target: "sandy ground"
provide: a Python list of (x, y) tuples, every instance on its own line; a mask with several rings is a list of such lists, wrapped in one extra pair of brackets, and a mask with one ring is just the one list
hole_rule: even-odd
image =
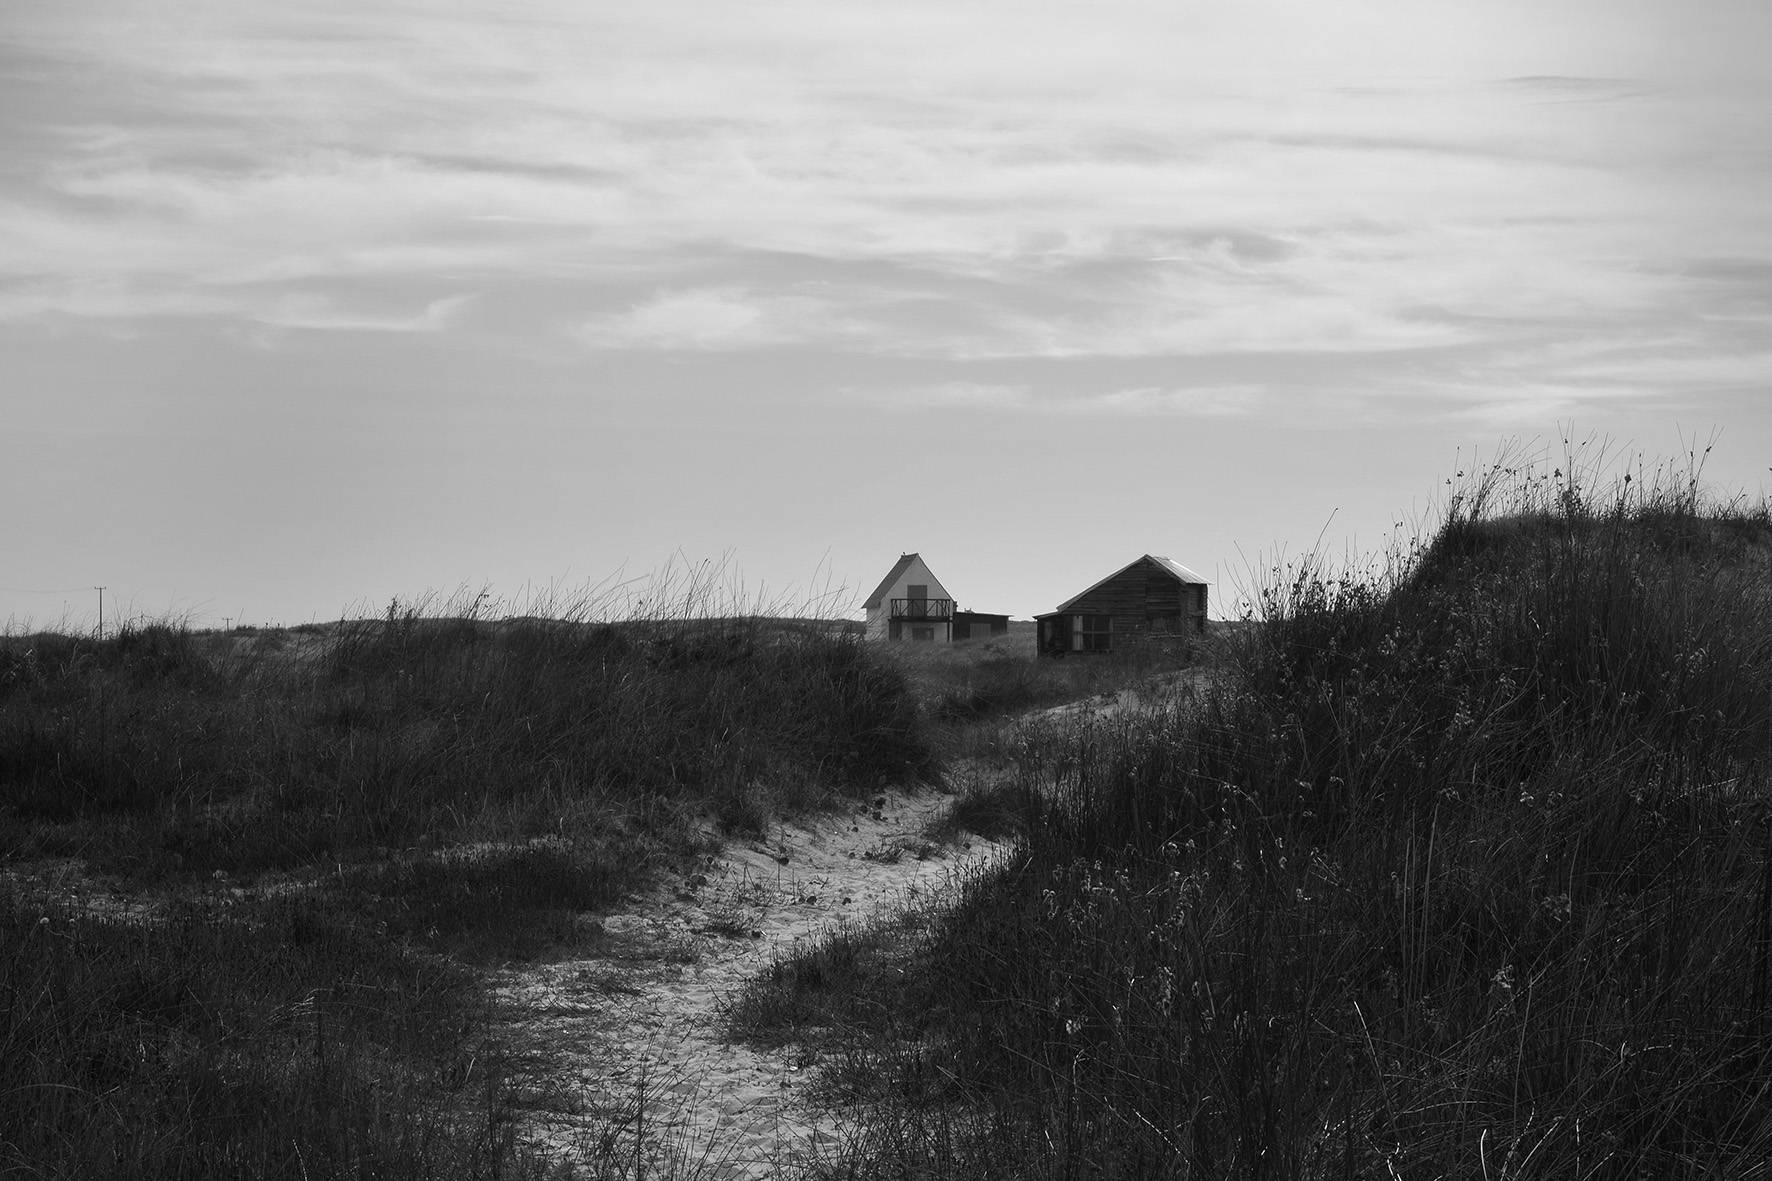
[(928, 791), (918, 796), (885, 795), (844, 815), (771, 830), (768, 841), (736, 840), (702, 872), (632, 901), (626, 909), (596, 920), (595, 957), (509, 970), (497, 982), (506, 1031), (527, 1067), (518, 1084), (525, 1106), (523, 1139), (566, 1166), (622, 1162), (623, 1172), (715, 1178), (768, 1178), (835, 1145), (834, 1120), (809, 1108), (801, 1097), (813, 1064), (801, 1047), (762, 1052), (721, 1038), (721, 1003), (795, 944), (841, 924), (865, 922), (905, 905), (931, 906), (1000, 848), (982, 840), (937, 848), (921, 835), (952, 798)]
[(1084, 721), (1092, 719), (1107, 719), (1122, 715), (1170, 708), (1205, 690), (1211, 682), (1212, 674), (1204, 668), (1192, 668), (1154, 678), (1142, 685), (1124, 688), (1046, 709), (1039, 715), (1048, 719)]

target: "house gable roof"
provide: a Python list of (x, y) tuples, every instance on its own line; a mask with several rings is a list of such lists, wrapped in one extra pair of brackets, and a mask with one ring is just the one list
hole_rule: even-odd
[(1208, 580), (1184, 566), (1166, 557), (1150, 555), (1145, 555), (1146, 559), (1157, 563), (1176, 575), (1179, 581), (1185, 584), (1206, 585)]
[(869, 609), (880, 605), (882, 598), (887, 591), (920, 555), (916, 553), (909, 553), (902, 556), (863, 604), (863, 609)]
[(1104, 578), (1060, 605), (1050, 614), (1062, 613), (1103, 586), (1143, 563), (1150, 562), (1182, 584), (1206, 584), (1205, 580), (1187, 568), (1165, 557), (1146, 554)]

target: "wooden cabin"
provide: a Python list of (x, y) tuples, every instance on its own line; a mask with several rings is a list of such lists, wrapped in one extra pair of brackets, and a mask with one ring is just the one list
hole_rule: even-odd
[(903, 554), (863, 605), (867, 613), (866, 634), (869, 639), (947, 643), (953, 639), (954, 604), (951, 597), (917, 553)]
[(1163, 641), (1185, 643), (1205, 633), (1209, 591), (1206, 580), (1170, 559), (1147, 554), (1060, 605), (1054, 612), (1036, 616), (1038, 655), (1055, 657), (1076, 653), (1105, 653), (1134, 644)]

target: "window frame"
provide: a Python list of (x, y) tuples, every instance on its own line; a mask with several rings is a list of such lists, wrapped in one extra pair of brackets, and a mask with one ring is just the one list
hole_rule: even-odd
[(1113, 618), (1111, 614), (1073, 614), (1072, 621), (1072, 650), (1080, 652), (1106, 652), (1112, 650)]

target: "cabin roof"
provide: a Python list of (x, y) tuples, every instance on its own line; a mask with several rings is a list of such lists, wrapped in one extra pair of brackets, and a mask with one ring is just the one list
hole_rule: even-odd
[(1061, 604), (1051, 614), (1061, 614), (1098, 589), (1144, 562), (1151, 562), (1183, 584), (1205, 584), (1206, 580), (1185, 567), (1165, 557), (1146, 554)]
[(907, 553), (902, 556), (863, 604), (864, 609), (878, 606), (886, 592), (920, 555), (916, 553)]

